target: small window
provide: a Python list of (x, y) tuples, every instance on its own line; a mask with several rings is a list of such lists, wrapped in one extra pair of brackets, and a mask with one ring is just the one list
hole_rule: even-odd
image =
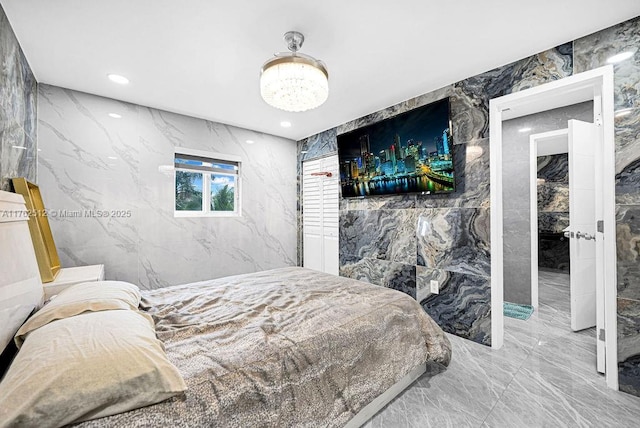
[(239, 202), (240, 176), (240, 162), (231, 156), (212, 154), (211, 157), (198, 154), (189, 153), (176, 152), (174, 160), (175, 174), (175, 216), (179, 217), (194, 216), (240, 216)]

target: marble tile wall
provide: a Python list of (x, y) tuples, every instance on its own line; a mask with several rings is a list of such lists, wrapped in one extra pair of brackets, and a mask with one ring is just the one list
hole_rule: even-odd
[[(593, 102), (587, 102), (535, 114), (503, 122), (503, 192), (504, 262), (504, 299), (508, 302), (531, 305), (531, 244), (530, 221), (530, 135), (567, 128), (569, 119), (576, 119), (593, 123)], [(540, 217), (543, 225), (553, 220), (553, 215), (546, 212)]]
[[(425, 309), (445, 330), (484, 344), (490, 344), (490, 275), (482, 273), (483, 258), (469, 270), (469, 255), (463, 254), (461, 263), (449, 263), (452, 257), (418, 252), (418, 240), (422, 241), (421, 248), (428, 250), (447, 248), (444, 253), (458, 257), (454, 250), (461, 241), (456, 233), (460, 232), (469, 237), (489, 236), (488, 228), (481, 234), (461, 230), (472, 224), (467, 221), (470, 215), (453, 216), (453, 211), (466, 209), (489, 210), (488, 99), (517, 91), (605, 65), (609, 56), (627, 50), (636, 50), (640, 43), (640, 18), (636, 18), (558, 47), (422, 95), (300, 141), (298, 145), (298, 166), (304, 160), (338, 152), (334, 136), (448, 96), (452, 101), (454, 152), (457, 175), (457, 192), (449, 195), (411, 196), (341, 200), (340, 216), (345, 225), (376, 220), (389, 217), (389, 224), (399, 217), (396, 211), (417, 211), (408, 217), (416, 222), (416, 265), (379, 257), (388, 257), (395, 246), (375, 233), (367, 230), (358, 232), (373, 239), (374, 244), (361, 237), (349, 241), (341, 251), (341, 274), (404, 290), (418, 298)], [(620, 382), (622, 390), (640, 395), (640, 262), (640, 53), (632, 59), (615, 65), (616, 109), (629, 109), (630, 113), (616, 119), (616, 178), (619, 316)], [(418, 224), (422, 215), (423, 224), (440, 224), (436, 219), (457, 218), (460, 223), (451, 225), (452, 233), (443, 235), (434, 234), (433, 242), (425, 236), (418, 238)], [(433, 278), (441, 278), (441, 294), (430, 296), (425, 285)], [(483, 249), (486, 242), (475, 237), (471, 242), (471, 251), (491, 257)], [(516, 224), (529, 218), (513, 209), (514, 230), (521, 230), (528, 223)], [(425, 266), (442, 260), (444, 268)], [(406, 248), (406, 230), (404, 226), (401, 240)], [(393, 278), (404, 278), (405, 284), (401, 286)], [(382, 213), (373, 216), (368, 212), (376, 210)], [(299, 232), (298, 244), (302, 249), (302, 238)], [(412, 271), (415, 266), (415, 275), (399, 273)], [(383, 246), (379, 249), (373, 247), (378, 243)], [(569, 222), (561, 217), (558, 222)]]
[(36, 182), (36, 161), (37, 139), (36, 124), (37, 110), (36, 93), (37, 83), (35, 78), (3, 10), (0, 5), (0, 190), (11, 190), (10, 179), (14, 177), (25, 177), (32, 182)]
[[(569, 43), (417, 97), (298, 142), (299, 169), (302, 161), (338, 152), (335, 136), (446, 97), (451, 99), (454, 162), (456, 170), (456, 193), (440, 195), (409, 195), (362, 199), (342, 199), (340, 205), (340, 271), (342, 275), (402, 290), (418, 299), (426, 311), (447, 331), (486, 345), (491, 344), (490, 329), (489, 177), (488, 105), (491, 98), (568, 76), (572, 73), (572, 45)], [(439, 280), (440, 294), (428, 292), (431, 279)], [(301, 233), (298, 247), (302, 248)]]
[(538, 266), (542, 268), (565, 272), (569, 272), (570, 265), (569, 242), (563, 235), (562, 230), (568, 226), (569, 206), (569, 173), (568, 154), (555, 154), (557, 155), (540, 156), (537, 160), (537, 175), (538, 181), (537, 186), (538, 208)]
[(640, 54), (636, 51), (640, 45), (640, 17), (633, 19), (574, 41), (575, 72), (585, 71), (605, 65), (607, 58), (614, 54), (627, 51), (637, 52), (632, 58), (614, 65), (614, 78), (615, 106), (618, 111), (625, 110), (627, 114), (616, 118), (615, 126), (616, 160), (617, 245), (618, 319), (618, 344), (619, 382), (621, 390), (640, 396), (640, 182)]
[[(41, 151), (39, 155), (39, 184), (47, 207), (54, 212), (81, 210), (119, 210), (131, 213), (122, 217), (71, 217), (60, 214), (50, 221), (63, 267), (104, 263), (107, 278), (130, 281), (148, 289), (230, 275), (287, 266), (296, 265), (296, 197), (295, 176), (296, 142), (278, 137), (46, 85), (40, 85), (38, 93), (40, 109), (38, 124)], [(159, 165), (173, 165), (174, 150), (180, 147), (239, 156), (242, 160), (242, 216), (227, 218), (173, 218), (174, 173), (160, 172)], [(113, 119), (107, 115), (113, 112), (123, 115), (121, 119)], [(249, 139), (256, 142), (252, 145), (243, 143)]]

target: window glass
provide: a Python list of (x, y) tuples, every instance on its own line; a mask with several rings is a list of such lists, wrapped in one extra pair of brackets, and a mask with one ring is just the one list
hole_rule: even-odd
[(210, 207), (211, 211), (235, 211), (235, 176), (220, 174), (211, 174), (211, 205)]
[(176, 211), (202, 211), (203, 184), (203, 174), (199, 173), (176, 170), (175, 197)]
[(241, 164), (239, 160), (229, 160), (230, 155), (220, 155), (220, 157), (209, 157), (204, 154), (182, 153), (176, 152), (174, 158), (175, 184), (175, 207), (174, 216), (179, 217), (194, 217), (207, 216), (232, 217), (241, 215), (240, 198), (240, 176)]

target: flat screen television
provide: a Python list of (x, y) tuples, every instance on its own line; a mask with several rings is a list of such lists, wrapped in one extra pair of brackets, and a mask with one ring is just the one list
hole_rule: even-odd
[(416, 193), (429, 194), (455, 192), (455, 175), (453, 162), (449, 99), (446, 98), (350, 132), (342, 134), (337, 137), (342, 197), (360, 197), (397, 194)]

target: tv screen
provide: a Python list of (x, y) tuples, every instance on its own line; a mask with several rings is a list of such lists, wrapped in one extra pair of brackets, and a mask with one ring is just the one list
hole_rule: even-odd
[(455, 182), (452, 151), (449, 98), (438, 101), (341, 135), (337, 137), (342, 197), (356, 197), (393, 194), (420, 193), (425, 194), (455, 192)]

